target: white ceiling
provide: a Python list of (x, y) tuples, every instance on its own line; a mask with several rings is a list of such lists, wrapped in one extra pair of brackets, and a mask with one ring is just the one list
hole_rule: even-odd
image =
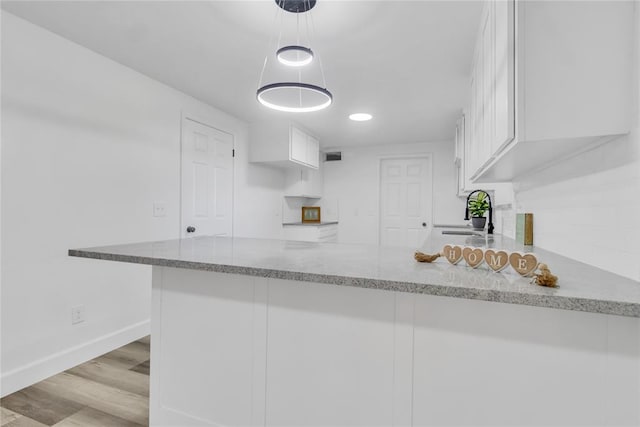
[[(456, 119), (467, 99), (469, 74), (474, 41), (482, 7), (482, 1), (374, 1), (320, 0), (312, 11), (315, 30), (312, 47), (322, 60), (328, 88), (334, 95), (334, 105), (320, 112), (297, 114), (275, 112), (259, 105), (254, 97), (270, 38), (278, 32), (273, 22), (278, 8), (272, 0), (252, 1), (50, 1), (2, 1), (3, 9), (63, 36), (248, 122), (268, 120), (278, 117), (291, 117), (320, 136), (322, 147), (418, 142), (452, 139)], [(373, 121), (361, 123), (349, 121), (348, 115), (353, 112), (368, 112), (374, 115)]]

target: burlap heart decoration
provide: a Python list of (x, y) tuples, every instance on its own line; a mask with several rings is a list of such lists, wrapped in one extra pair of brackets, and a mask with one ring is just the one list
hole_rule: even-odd
[(493, 271), (497, 272), (502, 270), (508, 265), (509, 261), (509, 255), (504, 251), (495, 251), (487, 248), (484, 255), (484, 259), (487, 264)]
[(443, 249), (444, 255), (449, 262), (454, 265), (458, 263), (462, 258), (462, 248), (458, 246), (445, 245)]
[(477, 268), (484, 261), (482, 249), (478, 248), (465, 247), (462, 251), (463, 257), (468, 265), (473, 268)]
[(509, 257), (509, 261), (512, 268), (518, 273), (523, 276), (527, 276), (532, 274), (538, 266), (538, 261), (535, 255), (529, 253), (525, 254), (514, 252)]

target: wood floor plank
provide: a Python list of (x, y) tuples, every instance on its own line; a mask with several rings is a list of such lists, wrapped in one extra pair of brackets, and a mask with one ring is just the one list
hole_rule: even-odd
[(64, 371), (33, 386), (40, 390), (58, 395), (66, 399), (74, 401), (85, 406), (89, 406), (93, 408), (138, 424), (148, 425), (149, 407), (148, 398), (93, 381), (90, 381)]
[(16, 420), (18, 418), (22, 416), (6, 408), (2, 407), (0, 407), (0, 426), (4, 427), (7, 424), (11, 422)]
[(20, 416), (20, 417), (13, 421), (5, 425), (5, 427), (49, 427), (45, 424), (43, 424), (30, 418), (22, 416)]
[(148, 346), (150, 346), (150, 335), (147, 335), (147, 336), (140, 339), (137, 341)]
[(39, 389), (33, 386), (11, 394), (1, 399), (0, 404), (5, 408), (46, 425), (52, 425), (67, 417), (83, 408), (85, 406), (73, 400), (67, 399), (53, 392)]
[(127, 365), (129, 369), (145, 361), (150, 359), (150, 353), (149, 346), (145, 344), (136, 341), (119, 348), (95, 359), (107, 363), (115, 362), (119, 366)]
[(149, 393), (149, 376), (139, 371), (121, 369), (104, 362), (96, 360), (92, 360), (88, 362), (66, 371), (72, 374), (86, 379), (134, 393), (139, 395), (148, 397)]
[(134, 423), (126, 420), (90, 407), (87, 407), (54, 425), (54, 427), (142, 427), (141, 424)]
[(129, 369), (133, 371), (149, 376), (150, 374), (150, 360), (141, 363)]
[(148, 425), (149, 364), (150, 337), (147, 336), (63, 373), (3, 398), (0, 402), (0, 427), (39, 427), (55, 425), (59, 427), (107, 427), (111, 426), (124, 427), (136, 427)]

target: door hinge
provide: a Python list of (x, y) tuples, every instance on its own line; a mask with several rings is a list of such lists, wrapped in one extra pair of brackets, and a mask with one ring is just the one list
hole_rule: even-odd
[(232, 157), (235, 157), (235, 149), (232, 149)]

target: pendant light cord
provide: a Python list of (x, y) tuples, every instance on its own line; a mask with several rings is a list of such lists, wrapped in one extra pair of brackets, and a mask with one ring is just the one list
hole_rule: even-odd
[[(309, 43), (311, 49), (312, 45), (311, 35), (312, 33), (314, 38), (316, 33), (315, 30), (315, 25), (313, 17), (309, 11), (306, 16), (307, 22), (307, 36)], [(317, 54), (318, 61), (322, 79), (324, 88), (327, 88), (326, 80), (321, 58), (319, 54)], [(311, 34), (309, 31), (309, 21), (311, 21)], [(310, 9), (310, 0), (305, 0), (308, 4)]]
[[(257, 88), (262, 87), (262, 83), (267, 64), (269, 52), (273, 41), (273, 35), (275, 34), (275, 30), (277, 22), (278, 15), (281, 9), (278, 7), (275, 12), (272, 25), (272, 29), (270, 32), (270, 36), (267, 50), (267, 54), (265, 56)], [(284, 4), (284, 0), (279, 0), (278, 5)], [(282, 32), (281, 28), (280, 33), (281, 37)], [(279, 37), (278, 43), (281, 41)]]

